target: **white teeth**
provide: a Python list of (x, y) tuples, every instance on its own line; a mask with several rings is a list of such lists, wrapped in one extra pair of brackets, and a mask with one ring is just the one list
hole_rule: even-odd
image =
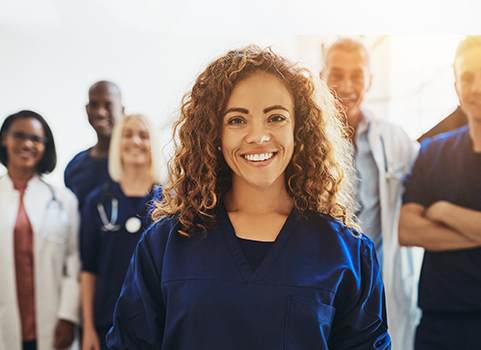
[(262, 154), (247, 154), (243, 156), (247, 159), (247, 160), (256, 162), (260, 161), (264, 161), (270, 159), (272, 156), (273, 158), (274, 153), (266, 153)]

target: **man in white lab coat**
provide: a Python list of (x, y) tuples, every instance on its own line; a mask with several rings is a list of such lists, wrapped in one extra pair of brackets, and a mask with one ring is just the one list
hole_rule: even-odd
[(341, 38), (333, 44), (327, 52), (324, 69), (320, 75), (340, 101), (346, 115), (346, 122), (350, 129), (353, 157), (357, 173), (354, 185), (358, 223), (365, 234), (371, 238), (375, 244), (385, 286), (389, 332), (391, 336), (394, 350), (409, 350), (413, 348), (414, 330), (419, 318), (419, 311), (416, 305), (418, 276), (422, 252), (399, 246), (397, 230), (399, 213), (401, 205), (402, 181), (408, 171), (415, 156), (415, 145), (400, 127), (384, 120), (376, 118), (362, 107), (364, 95), (370, 88), (372, 79), (368, 51), (362, 43), (350, 38)]

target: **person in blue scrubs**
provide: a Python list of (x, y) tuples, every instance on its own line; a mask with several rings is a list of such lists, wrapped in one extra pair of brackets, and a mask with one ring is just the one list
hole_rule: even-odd
[(197, 79), (191, 91), (183, 100), (180, 119), (175, 124), (175, 150), (170, 165), (170, 182), (164, 189), (164, 198), (153, 214), (158, 220), (143, 236), (134, 252), (114, 314), (114, 324), (106, 339), (111, 349), (389, 349), (391, 342), (387, 330), (383, 285), (372, 241), (356, 229), (350, 209), (346, 173), (350, 170), (349, 143), (334, 99), (325, 84), (314, 78), (310, 72), (268, 49), (249, 46), (228, 53), (211, 63)]
[(79, 208), (82, 208), (86, 197), (92, 189), (110, 179), (108, 171), (108, 157), (110, 141), (114, 124), (118, 120), (123, 116), (124, 110), (121, 101), (121, 92), (117, 85), (109, 81), (99, 81), (91, 86), (88, 93), (89, 99), (86, 109), (89, 122), (97, 134), (97, 143), (90, 148), (79, 153), (70, 161), (65, 170), (64, 175), (64, 179), (65, 185), (73, 191), (79, 200)]
[(436, 136), (423, 142), (417, 159), (410, 174), (405, 179), (405, 191), (399, 226), (399, 235), (400, 243), (407, 246), (419, 246), (425, 249), (419, 285), (419, 296), (418, 303), (422, 311), (422, 318), (416, 330), (415, 349), (419, 350), (458, 349), (480, 349), (481, 311), (481, 181), (481, 36), (468, 36), (458, 44), (454, 61), (455, 86), (461, 107), (468, 120), (468, 125)]
[(122, 118), (114, 127), (109, 154), (109, 170), (112, 180), (108, 181), (96, 188), (88, 195), (82, 213), (81, 236), (81, 250), (82, 270), (80, 277), (83, 319), (82, 338), (82, 350), (107, 349), (105, 337), (112, 324), (112, 320), (115, 303), (119, 295), (133, 251), (142, 233), (151, 223), (152, 202), (160, 199), (161, 189), (157, 184), (160, 180), (158, 139), (155, 135), (155, 128), (148, 119), (141, 115), (133, 115)]

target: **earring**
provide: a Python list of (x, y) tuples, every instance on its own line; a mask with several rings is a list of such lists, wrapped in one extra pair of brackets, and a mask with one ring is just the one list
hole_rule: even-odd
[(222, 151), (222, 150), (221, 146), (218, 146), (217, 149), (218, 151)]

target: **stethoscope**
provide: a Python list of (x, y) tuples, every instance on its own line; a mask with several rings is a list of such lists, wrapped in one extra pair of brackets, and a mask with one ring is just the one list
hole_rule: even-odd
[[(400, 172), (400, 169), (396, 169), (389, 163), (386, 150), (385, 143), (382, 136), (380, 136), (380, 141), (382, 150), (384, 165), (384, 175), (387, 181), (391, 181), (395, 179), (399, 179), (402, 180), (402, 172)], [(361, 200), (359, 196), (359, 190), (360, 189), (356, 188), (355, 193), (355, 202), (357, 203), (357, 207), (355, 207), (355, 215), (358, 216), (363, 209), (363, 205)]]
[[(111, 182), (107, 181), (103, 186), (99, 199), (97, 203), (97, 208), (102, 224), (101, 230), (105, 232), (115, 232), (120, 230), (122, 226), (118, 224), (118, 220), (119, 202), (115, 195), (110, 191)], [(146, 205), (144, 205), (142, 211), (142, 213), (137, 216), (133, 216), (127, 219), (125, 223), (125, 228), (128, 233), (132, 234), (136, 234), (140, 230), (142, 226), (142, 222), (139, 216), (141, 217), (146, 214), (143, 212), (146, 211)], [(111, 212), (110, 219), (108, 219), (103, 202), (110, 200), (111, 204)]]
[(49, 189), (51, 193), (51, 197), (48, 201), (46, 205), (46, 212), (43, 216), (40, 232), (40, 236), (46, 240), (53, 241), (59, 244), (64, 244), (67, 240), (66, 236), (56, 236), (51, 232), (47, 232), (46, 228), (49, 215), (48, 214), (54, 206), (57, 206), (58, 215), (61, 223), (67, 228), (69, 227), (69, 219), (67, 213), (61, 200), (59, 200), (57, 196), (53, 187), (40, 178), (40, 179)]
[(42, 221), (40, 226), (39, 235), (46, 240), (55, 242), (59, 244), (63, 244), (66, 243), (68, 235), (55, 235), (53, 231), (47, 230), (47, 224), (50, 219), (49, 213), (53, 210), (56, 205), (59, 221), (65, 228), (65, 230), (59, 230), (64, 233), (64, 232), (69, 226), (69, 219), (67, 213), (61, 200), (57, 196), (54, 189), (50, 184), (46, 183), (43, 179), (39, 177), (40, 181), (47, 186), (51, 194), (51, 198), (47, 202), (44, 215), (42, 215)]
[(387, 154), (384, 141), (382, 137), (380, 137), (380, 139), (383, 155), (385, 171), (385, 176), (387, 180), (390, 180), (398, 178), (398, 179), (402, 180), (402, 170), (400, 174), (400, 169), (396, 169), (390, 165), (388, 161)]

